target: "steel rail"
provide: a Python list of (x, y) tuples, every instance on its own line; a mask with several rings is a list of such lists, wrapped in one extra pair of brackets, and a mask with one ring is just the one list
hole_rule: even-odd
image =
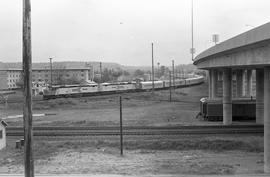
[[(190, 126), (160, 127), (123, 127), (123, 134), (126, 135), (191, 135), (212, 134), (263, 134), (264, 130), (263, 126), (253, 125), (249, 125), (245, 126), (244, 125), (240, 126)], [(98, 136), (103, 135), (110, 136), (119, 135), (120, 131), (119, 127), (34, 127), (34, 136)], [(24, 132), (22, 127), (7, 127), (7, 136), (23, 136)]]

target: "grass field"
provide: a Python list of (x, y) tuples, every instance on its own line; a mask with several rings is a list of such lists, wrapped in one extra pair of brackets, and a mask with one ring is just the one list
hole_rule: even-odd
[[(200, 98), (207, 95), (207, 84), (186, 88), (177, 89), (172, 92), (172, 102), (168, 102), (169, 96), (169, 90), (160, 91), (156, 91), (153, 96), (151, 92), (131, 93), (122, 94), (123, 100), (123, 121), (124, 125), (153, 125), (157, 126), (162, 125), (183, 125), (204, 124), (208, 124), (207, 122), (201, 121), (195, 118), (199, 111), (199, 102)], [(34, 125), (63, 125), (67, 126), (71, 125), (82, 126), (92, 125), (90, 126), (113, 125), (119, 124), (119, 95), (112, 95), (110, 96), (100, 96), (76, 98), (64, 98), (52, 100), (40, 101), (34, 101), (33, 106), (34, 113), (48, 113), (52, 116), (40, 117), (34, 117)], [(2, 105), (1, 110), (3, 116), (22, 114), (22, 103), (9, 103), (8, 107)], [(5, 120), (11, 125), (22, 125), (22, 118), (11, 119)]]
[[(226, 135), (192, 136), (187, 135), (183, 136), (124, 136), (124, 156), (119, 156), (119, 137), (115, 136), (111, 137), (34, 137), (34, 147), (35, 173), (51, 173), (55, 174), (62, 173), (114, 174), (143, 175), (152, 174), (251, 174), (263, 172), (263, 136), (237, 135)], [(123, 100), (123, 115), (124, 125), (152, 125), (156, 126), (165, 125), (196, 125), (221, 124), (221, 122), (208, 122), (194, 118), (199, 111), (199, 99), (207, 95), (207, 85), (203, 84), (194, 87), (177, 89), (172, 93), (173, 101), (169, 102), (169, 91), (157, 91), (153, 96), (150, 92), (122, 94)], [(103, 96), (76, 98), (59, 99), (43, 101), (34, 101), (33, 106), (34, 113), (48, 113), (52, 116), (38, 117), (34, 117), (34, 125), (44, 126), (46, 125), (85, 126), (89, 125), (93, 126), (114, 125), (119, 125), (119, 95), (113, 95), (111, 96)], [(7, 149), (0, 151), (0, 173), (23, 173), (23, 149), (15, 149), (15, 141), (23, 137), (8, 137)], [(22, 103), (10, 103), (8, 106), (0, 105), (1, 117), (6, 117), (12, 115), (22, 114)], [(8, 125), (22, 125), (22, 118), (7, 119)], [(13, 100), (22, 100), (22, 96), (19, 92)]]

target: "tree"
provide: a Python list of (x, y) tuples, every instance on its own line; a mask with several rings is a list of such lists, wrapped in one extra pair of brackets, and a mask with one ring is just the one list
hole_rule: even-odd
[(102, 78), (101, 82), (106, 82), (111, 80), (110, 75), (111, 75), (111, 71), (109, 70), (107, 69), (109, 68), (105, 68), (102, 73)]
[(122, 70), (116, 70), (118, 71), (114, 71), (112, 72), (113, 80), (117, 80), (119, 76), (120, 77), (123, 73)]
[(143, 71), (139, 69), (137, 69), (136, 71), (135, 69), (134, 76), (137, 77), (143, 77), (144, 75), (144, 71)]
[(160, 76), (159, 74), (160, 77), (164, 76), (166, 71), (166, 67), (162, 65), (160, 68), (160, 73), (159, 71)]
[(202, 70), (196, 70), (194, 73), (198, 75), (200, 75), (206, 77), (206, 71)]
[(124, 70), (123, 73), (124, 76), (129, 76), (130, 74), (128, 71)]

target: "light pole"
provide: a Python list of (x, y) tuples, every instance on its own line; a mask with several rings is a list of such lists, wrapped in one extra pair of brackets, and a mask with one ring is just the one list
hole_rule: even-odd
[(154, 63), (153, 50), (153, 43), (151, 44), (152, 48), (152, 94), (154, 94), (154, 75), (155, 77), (154, 72)]
[(216, 45), (219, 41), (219, 35), (217, 34), (213, 34), (212, 36), (212, 40), (215, 44)]
[(100, 84), (102, 81), (102, 62), (100, 62)]
[(173, 81), (173, 89), (175, 86), (175, 75), (174, 64), (174, 60), (172, 60), (172, 75), (173, 79), (172, 77)]
[(157, 77), (160, 78), (159, 69), (159, 67), (160, 63), (158, 61), (157, 66), (158, 66), (157, 70), (158, 68), (157, 73)]
[(52, 58), (49, 58), (50, 62), (50, 79), (51, 77), (50, 82), (51, 80), (50, 84), (52, 90), (53, 81), (52, 76)]
[(193, 26), (193, 0), (191, 0), (191, 47), (190, 52), (192, 56), (191, 58), (193, 62), (194, 58), (195, 50), (194, 45), (194, 41)]

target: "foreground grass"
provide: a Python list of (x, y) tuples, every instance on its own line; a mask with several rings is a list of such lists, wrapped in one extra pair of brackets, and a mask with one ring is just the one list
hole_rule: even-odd
[[(40, 173), (67, 173), (74, 172), (78, 173), (127, 174), (141, 173), (162, 174), (234, 174), (238, 167), (227, 162), (219, 161), (222, 157), (233, 158), (226, 154), (248, 154), (258, 155), (255, 160), (258, 162), (258, 158), (263, 151), (263, 137), (259, 136), (241, 136), (237, 137), (227, 136), (214, 136), (212, 135), (208, 137), (192, 136), (177, 136), (173, 137), (159, 136), (150, 136), (124, 137), (124, 148), (125, 158), (119, 157), (119, 137), (34, 137), (34, 159)], [(3, 168), (9, 173), (18, 173), (23, 171), (23, 149), (15, 149), (15, 141), (20, 138), (13, 137), (8, 139), (8, 147), (0, 152), (0, 173)], [(138, 160), (144, 161), (148, 169), (138, 166)], [(94, 166), (90, 168), (88, 163), (93, 163)], [(241, 159), (245, 159), (245, 155), (241, 155)], [(78, 165), (73, 164), (75, 160)], [(213, 158), (217, 160), (212, 161)]]
[[(255, 152), (263, 152), (263, 137), (259, 136), (251, 137), (239, 137), (235, 139), (231, 137), (211, 137), (213, 138), (205, 137), (183, 137), (183, 136), (176, 139), (168, 139), (165, 137), (160, 137), (156, 139), (144, 139), (143, 137), (134, 139), (131, 137), (124, 139), (124, 150), (147, 150), (178, 151), (201, 150), (217, 152), (232, 151)], [(42, 159), (51, 155), (57, 152), (69, 149), (72, 149), (76, 151), (79, 151), (86, 148), (94, 148), (98, 149), (103, 148), (119, 148), (119, 139), (116, 137), (111, 138), (101, 137), (92, 138), (82, 137), (76, 138), (74, 137), (61, 139), (55, 138), (39, 138), (34, 140), (34, 151), (35, 159)], [(23, 151), (21, 150), (15, 149), (15, 139), (10, 139), (8, 142), (7, 148), (0, 153), (3, 154), (8, 154), (13, 157), (21, 159)], [(21, 163), (21, 161), (19, 160), (16, 162)]]

